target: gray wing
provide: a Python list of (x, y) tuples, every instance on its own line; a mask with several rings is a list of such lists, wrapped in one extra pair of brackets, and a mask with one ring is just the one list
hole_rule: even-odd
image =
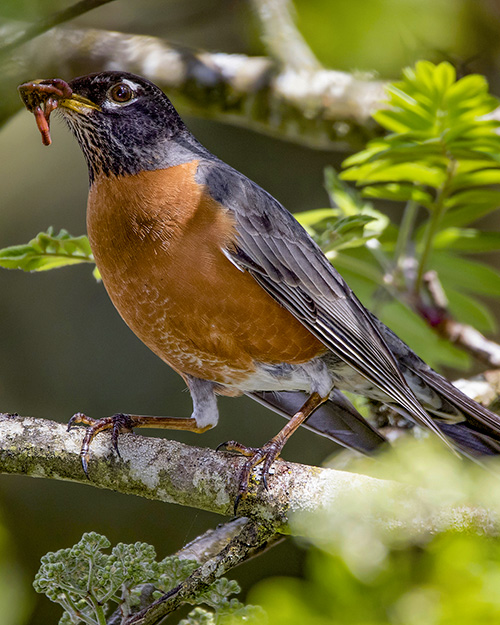
[(407, 409), (416, 421), (430, 428), (443, 439), (441, 432), (421, 406), (402, 376), (391, 352), (368, 313), (316, 244), (287, 210), (269, 194), (244, 176), (219, 160), (202, 162), (197, 173), (197, 182), (205, 184), (211, 196), (234, 214), (239, 238), (234, 249), (227, 250), (233, 262), (250, 273), (267, 292), (302, 322), (327, 347), (395, 401)]

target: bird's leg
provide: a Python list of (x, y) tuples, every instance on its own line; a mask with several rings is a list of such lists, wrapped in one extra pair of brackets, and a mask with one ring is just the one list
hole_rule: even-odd
[(197, 433), (202, 433), (215, 426), (218, 420), (218, 413), (216, 399), (214, 392), (215, 384), (206, 380), (202, 380), (188, 376), (184, 376), (189, 388), (193, 401), (193, 412), (191, 417), (187, 418), (164, 417), (118, 413), (111, 416), (98, 419), (91, 418), (82, 413), (76, 413), (70, 420), (68, 424), (68, 432), (73, 426), (81, 424), (89, 426), (85, 433), (80, 452), (81, 461), (85, 473), (88, 478), (88, 464), (91, 442), (98, 433), (107, 430), (112, 430), (112, 444), (119, 457), (118, 439), (120, 432), (129, 432), (136, 428), (152, 428), (191, 431)]
[(247, 447), (235, 441), (229, 441), (220, 445), (218, 449), (223, 448), (229, 451), (235, 451), (248, 457), (249, 459), (244, 465), (240, 475), (239, 484), (239, 490), (235, 505), (235, 511), (241, 498), (245, 497), (248, 491), (250, 475), (254, 467), (263, 462), (262, 475), (262, 481), (267, 490), (267, 477), (272, 464), (280, 454), (287, 441), (290, 437), (297, 429), (314, 411), (317, 408), (328, 399), (328, 396), (323, 397), (318, 393), (314, 391), (301, 408), (287, 423), (277, 435), (260, 448), (255, 448)]
[(68, 431), (76, 425), (82, 424), (89, 426), (85, 433), (80, 453), (82, 465), (85, 472), (88, 477), (88, 465), (90, 445), (95, 436), (99, 433), (106, 430), (112, 430), (112, 444), (119, 457), (118, 438), (120, 433), (125, 432), (130, 432), (135, 428), (152, 428), (176, 430), (184, 430), (202, 434), (213, 426), (211, 424), (204, 427), (199, 427), (195, 418), (182, 418), (124, 414), (125, 413), (118, 413), (111, 416), (98, 419), (91, 418), (82, 413), (76, 413), (70, 420), (68, 424)]

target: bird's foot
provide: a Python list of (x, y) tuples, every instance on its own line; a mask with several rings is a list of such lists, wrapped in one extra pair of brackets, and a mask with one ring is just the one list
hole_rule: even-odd
[(268, 490), (268, 483), (267, 479), (273, 462), (277, 459), (281, 452), (286, 441), (279, 438), (281, 437), (275, 437), (259, 448), (248, 447), (235, 441), (228, 441), (218, 446), (216, 450), (223, 449), (227, 451), (236, 452), (247, 457), (248, 459), (243, 466), (239, 477), (238, 492), (235, 502), (234, 509), (235, 515), (240, 501), (246, 497), (248, 493), (251, 474), (255, 467), (262, 464), (262, 482), (266, 490)]
[(82, 413), (77, 413), (70, 419), (67, 429), (69, 432), (74, 426), (82, 424), (88, 426), (81, 446), (80, 455), (83, 469), (87, 477), (89, 477), (88, 470), (88, 465), (90, 449), (90, 445), (95, 436), (100, 432), (111, 429), (112, 431), (112, 444), (118, 456), (121, 457), (118, 446), (118, 437), (121, 432), (131, 431), (133, 426), (133, 421), (130, 415), (118, 413), (111, 416), (99, 419), (94, 419), (89, 417)]

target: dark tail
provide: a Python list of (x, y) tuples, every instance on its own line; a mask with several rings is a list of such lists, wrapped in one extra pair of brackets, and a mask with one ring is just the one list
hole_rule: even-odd
[(487, 455), (500, 455), (500, 442), (483, 432), (474, 429), (469, 423), (465, 422), (456, 424), (443, 422), (437, 422), (438, 425), (442, 432), (455, 443), (456, 447), (466, 455), (475, 458)]
[[(385, 438), (361, 416), (351, 403), (340, 391), (334, 390), (329, 399), (312, 413), (303, 426), (344, 446), (366, 454), (371, 453), (386, 442)], [(308, 398), (308, 394), (300, 391), (259, 392), (247, 392), (248, 396), (284, 417), (289, 418), (299, 411)]]
[[(444, 434), (455, 442), (458, 448), (468, 454), (475, 456), (500, 454), (500, 416), (494, 413), (467, 396), (447, 380), (432, 370), (413, 370), (440, 396), (444, 403), (452, 406), (459, 414), (463, 415), (464, 421), (457, 423), (446, 423), (446, 415), (437, 414), (436, 423)], [(444, 421), (439, 418), (444, 416)]]

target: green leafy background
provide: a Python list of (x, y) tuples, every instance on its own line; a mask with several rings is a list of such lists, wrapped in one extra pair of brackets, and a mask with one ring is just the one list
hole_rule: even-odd
[[(102, 288), (91, 275), (91, 265), (84, 263), (74, 267), (37, 274), (0, 271), (0, 409), (64, 421), (80, 409), (95, 417), (121, 410), (149, 414), (187, 415), (192, 407), (182, 381), (142, 345), (123, 324)], [(0, 571), (5, 571), (7, 594), (0, 594), (0, 609), (7, 625), (28, 625), (57, 622), (61, 610), (29, 587), (43, 554), (75, 544), (84, 532), (92, 530), (107, 535), (113, 544), (142, 541), (154, 544), (161, 559), (221, 519), (212, 515), (75, 485), (0, 475), (0, 494), (6, 549), (0, 551)], [(335, 68), (364, 72), (378, 71), (383, 78), (398, 79), (402, 69), (419, 59), (455, 61), (460, 77), (465, 70), (487, 75), (492, 93), (499, 95), (499, 17), (493, 3), (466, 0), (361, 0), (297, 0), (298, 25), (322, 61)], [(44, 148), (30, 114), (21, 111), (0, 131), (0, 248), (25, 243), (52, 224), (54, 237), (64, 229), (76, 236), (85, 232), (86, 168), (78, 147), (60, 122), (52, 122), (53, 146)], [(187, 45), (214, 50), (263, 53), (254, 17), (246, 3), (229, 0), (174, 2), (159, 0), (120, 0), (79, 19), (80, 25), (159, 35)], [(327, 208), (330, 199), (324, 188), (324, 169), (330, 165), (338, 172), (347, 154), (316, 152), (235, 128), (188, 118), (191, 129), (213, 152), (254, 179), (295, 212)], [(499, 261), (487, 250), (497, 246), (498, 216), (488, 213), (498, 197), (498, 189), (464, 192), (451, 222), (441, 221), (442, 227), (487, 229), (483, 251), (477, 251), (476, 235), (452, 230), (436, 238), (443, 247), (432, 256), (448, 283), (447, 293), (453, 312), (460, 310), (485, 331), (494, 326), (498, 283), (491, 276)], [(246, 399), (221, 399), (221, 425), (200, 437), (175, 432), (167, 435), (189, 443), (214, 447), (222, 441), (235, 438), (249, 445), (260, 445), (276, 433), (283, 422)], [(371, 298), (377, 267), (371, 252), (366, 256), (353, 242), (371, 226), (383, 227), (383, 223), (365, 220), (366, 216), (345, 221), (336, 228), (345, 239), (335, 263), (366, 302)], [(245, 592), (265, 576), (298, 575), (309, 566), (301, 549), (289, 542), (233, 572)], [(283, 453), (286, 459), (318, 464), (333, 450), (330, 443), (304, 430), (294, 435)], [(0, 16), (30, 21), (71, 4), (64, 0), (7, 0), (1, 3)], [(414, 345), (429, 343), (421, 338), (430, 330), (407, 307), (375, 302), (397, 333), (412, 327), (408, 340)], [(382, 208), (395, 224), (401, 219), (401, 208), (395, 203), (363, 197), (377, 211)], [(474, 258), (467, 257), (468, 274), (458, 258), (449, 256), (451, 239), (457, 252), (475, 245)], [(471, 226), (469, 200), (484, 207), (482, 222)], [(373, 593), (354, 579), (353, 598)], [(446, 363), (467, 364), (458, 352), (447, 355)], [(331, 580), (331, 564), (321, 564)], [(442, 345), (422, 354), (430, 358)], [(28, 73), (20, 81), (36, 78)], [(11, 615), (5, 606), (19, 611)], [(19, 593), (13, 602), (14, 586)], [(480, 263), (471, 270), (471, 261)]]

